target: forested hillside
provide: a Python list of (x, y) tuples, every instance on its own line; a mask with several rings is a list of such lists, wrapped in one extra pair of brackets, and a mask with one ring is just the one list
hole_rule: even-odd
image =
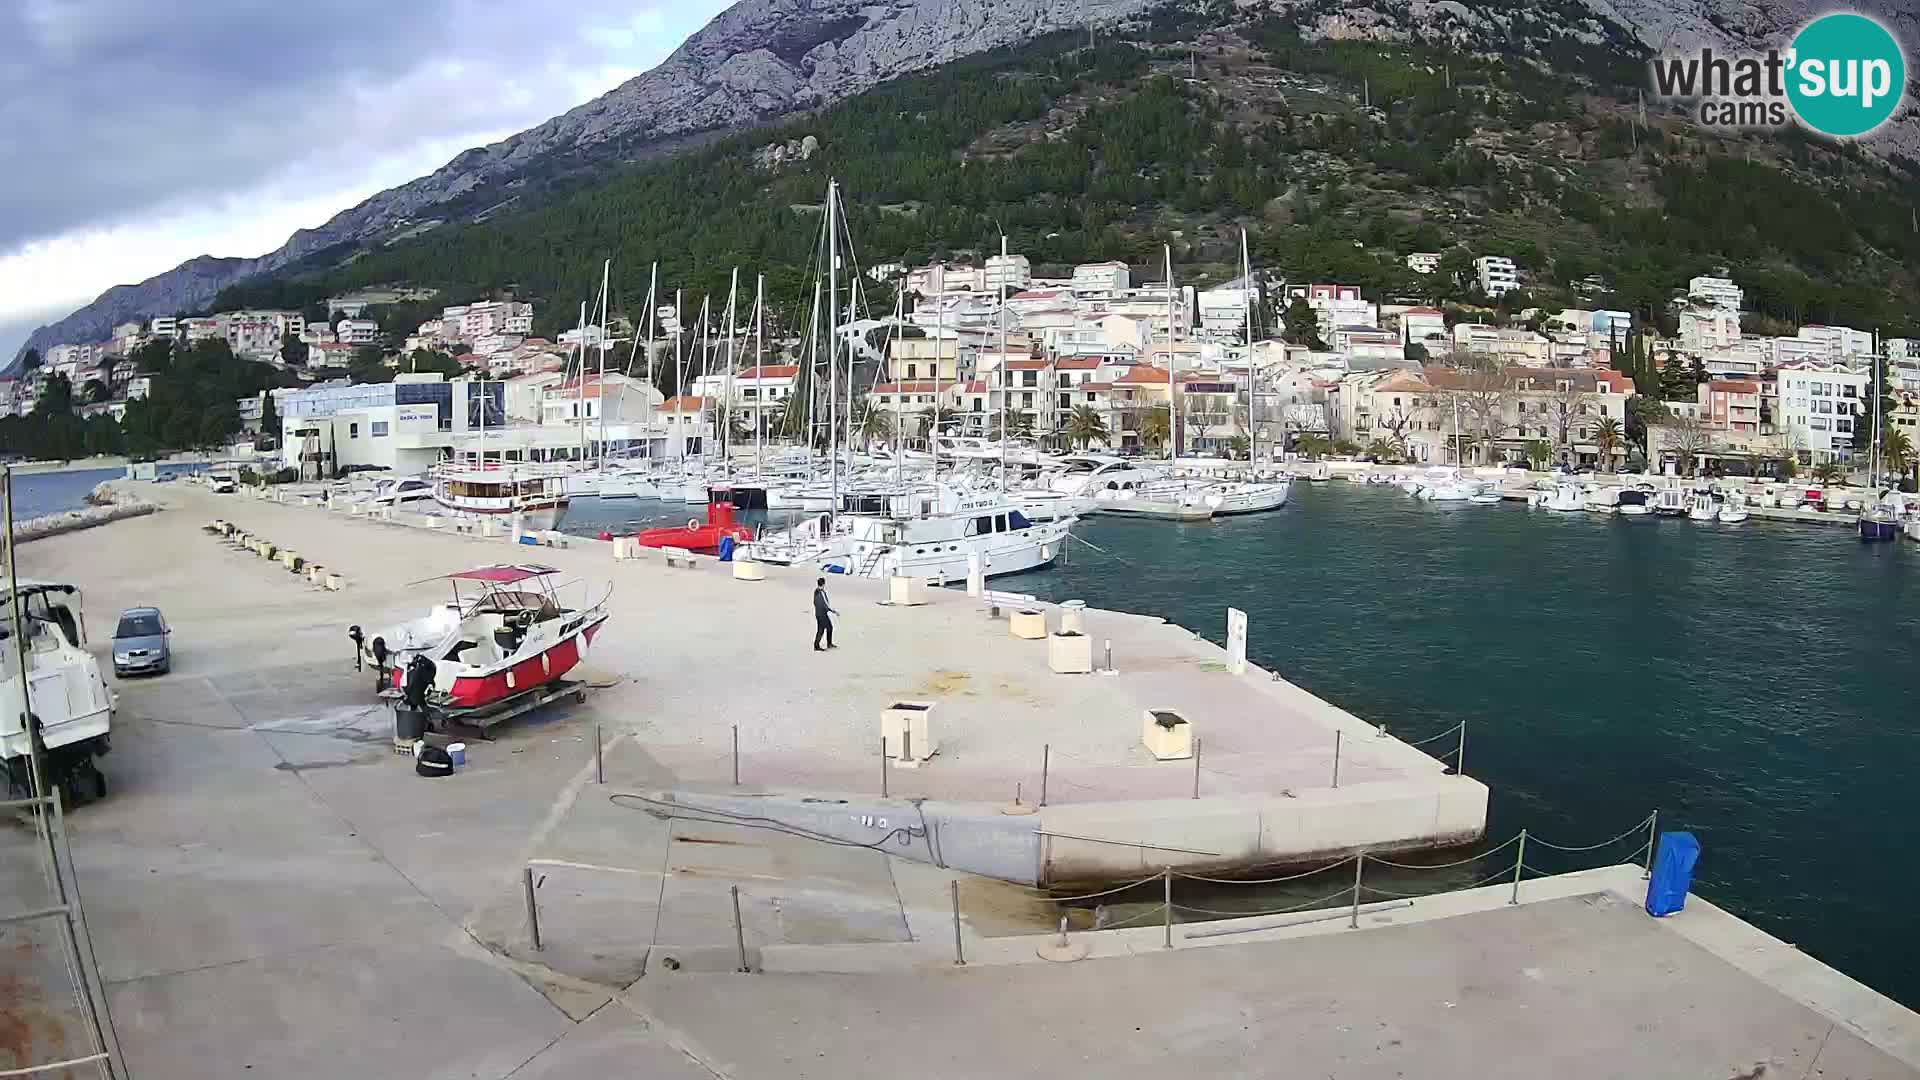
[[(637, 315), (651, 262), (659, 260), (664, 289), (724, 293), (729, 269), (766, 273), (774, 300), (796, 306), (803, 297), (827, 177), (841, 180), (863, 264), (993, 251), (1002, 228), (1038, 270), (1107, 257), (1153, 266), (1168, 242), (1186, 277), (1230, 276), (1239, 227), (1249, 229), (1255, 262), (1297, 279), (1349, 281), (1396, 294), (1466, 299), (1459, 282), (1409, 273), (1401, 260), (1410, 250), (1448, 251), (1450, 270), (1474, 254), (1507, 253), (1535, 276), (1536, 289), (1507, 297), (1506, 305), (1610, 303), (1657, 324), (1668, 317), (1666, 300), (1689, 276), (1726, 266), (1762, 317), (1910, 332), (1920, 300), (1920, 205), (1914, 165), (1790, 133), (1728, 138), (1632, 105), (1632, 86), (1644, 80), (1644, 53), (1629, 40), (1557, 33), (1551, 11), (1517, 4), (1505, 38), (1438, 47), (1301, 39), (1297, 24), (1275, 18), (1237, 22), (1218, 8), (1163, 17), (1126, 41), (1061, 35), (888, 83), (817, 114), (726, 139), (667, 162), (641, 167), (537, 211), (429, 233), (320, 271), (228, 290), (218, 306), (301, 305), (337, 289), (377, 282), (440, 286), (449, 302), (508, 287), (539, 303), (540, 331), (554, 332), (596, 287), (602, 258), (614, 259), (615, 302)], [(813, 135), (820, 152), (767, 169), (755, 163), (756, 149)], [(1606, 283), (1599, 295), (1574, 296), (1571, 284), (1595, 276)]]

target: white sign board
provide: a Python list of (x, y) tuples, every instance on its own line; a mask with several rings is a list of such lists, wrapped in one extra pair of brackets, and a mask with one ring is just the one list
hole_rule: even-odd
[(1229, 608), (1227, 612), (1227, 649), (1229, 656), (1228, 667), (1234, 674), (1244, 674), (1246, 667), (1246, 656), (1248, 625), (1248, 618), (1245, 612), (1238, 609)]

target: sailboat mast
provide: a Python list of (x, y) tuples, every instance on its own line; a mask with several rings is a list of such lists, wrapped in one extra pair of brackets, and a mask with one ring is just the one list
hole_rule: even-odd
[(1169, 393), (1169, 464), (1176, 462), (1180, 446), (1177, 377), (1177, 357), (1175, 350), (1174, 278), (1171, 267), (1170, 244), (1163, 245), (1166, 278)]
[(755, 432), (755, 451), (756, 471), (764, 473), (764, 451), (763, 442), (765, 421), (764, 320), (764, 273), (756, 275), (756, 297), (754, 307), (754, 317), (756, 384), (760, 389), (756, 392), (755, 407), (753, 412)]
[[(656, 388), (654, 366), (655, 361), (654, 348), (654, 332), (657, 303), (657, 261), (651, 265), (649, 286), (644, 316), (646, 320), (648, 361), (647, 370), (647, 396)], [(648, 464), (649, 471), (653, 468), (651, 447), (651, 442), (649, 437)], [(651, 413), (650, 395), (644, 399), (648, 402), (648, 412)]]
[(685, 398), (685, 374), (683, 342), (684, 328), (682, 319), (683, 311), (682, 289), (676, 289), (674, 312), (676, 327), (674, 337), (674, 353), (676, 373), (676, 397), (683, 402), (677, 409), (679, 429), (677, 433), (677, 448), (682, 470), (684, 473), (686, 439), (684, 406)]
[(1007, 491), (1007, 446), (1011, 384), (1007, 353), (1007, 295), (1006, 282), (1008, 270), (1008, 242), (1004, 231), (1001, 235), (1000, 253), (1002, 261), (999, 274), (999, 328), (999, 358), (997, 367), (1002, 385), (1000, 419), (1000, 459), (999, 482), (1002, 491)]
[(837, 363), (838, 343), (838, 252), (836, 218), (837, 182), (830, 179), (827, 192), (826, 207), (828, 278), (827, 315), (829, 394), (828, 450), (830, 461), (830, 486), (831, 494), (830, 519), (838, 513), (839, 465), (837, 449), (838, 397)]
[[(699, 318), (701, 323), (699, 353), (702, 378), (710, 373), (711, 354), (710, 331), (710, 294), (703, 294)], [(703, 440), (702, 461), (706, 461), (713, 439), (710, 435)]]
[(1258, 448), (1257, 399), (1255, 388), (1254, 341), (1254, 317), (1253, 282), (1251, 272), (1246, 232), (1243, 227), (1241, 235), (1246, 324), (1246, 351), (1248, 399), (1249, 457), (1249, 480), (1257, 476)]
[[(603, 277), (601, 289), (600, 340), (600, 356), (597, 389), (599, 421), (598, 426), (598, 457), (600, 468), (604, 473), (607, 454), (606, 449), (606, 360), (609, 344), (610, 286), (610, 258), (603, 263)], [(585, 407), (585, 389), (583, 384), (582, 393), (583, 411)]]
[(731, 274), (729, 295), (726, 309), (727, 327), (727, 350), (728, 360), (725, 396), (725, 415), (723, 419), (722, 454), (722, 467), (730, 467), (732, 447), (731, 442), (731, 421), (733, 414), (737, 377), (737, 358), (736, 339), (738, 268), (734, 267)]
[(944, 338), (945, 268), (943, 262), (937, 271), (940, 280), (937, 289), (936, 326), (934, 358), (935, 371), (934, 422), (929, 434), (929, 449), (932, 456), (931, 476), (937, 486), (938, 480), (938, 440), (940, 428), (940, 417), (943, 387), (942, 386)]
[[(895, 415), (893, 447), (894, 459), (894, 477), (896, 485), (902, 482), (902, 429), (904, 425), (906, 414), (903, 410), (896, 410)], [(897, 333), (904, 316), (904, 287), (896, 293), (896, 310), (894, 314), (894, 332)], [(902, 383), (899, 397), (902, 404), (906, 403), (905, 384)]]
[[(588, 304), (582, 301), (578, 323), (579, 341), (578, 366), (576, 374), (577, 396), (576, 412), (582, 414), (577, 416), (578, 446), (577, 460), (584, 465), (586, 458), (586, 420), (584, 416), (585, 391), (586, 387), (587, 314)], [(482, 414), (484, 418), (485, 406), (483, 387)]]
[(1877, 502), (1880, 479), (1880, 466), (1882, 442), (1881, 391), (1882, 366), (1880, 352), (1879, 333), (1876, 329), (1872, 359), (1873, 367), (1872, 389), (1874, 405), (1872, 437), (1872, 452), (1870, 457), (1869, 486), (1873, 489)]

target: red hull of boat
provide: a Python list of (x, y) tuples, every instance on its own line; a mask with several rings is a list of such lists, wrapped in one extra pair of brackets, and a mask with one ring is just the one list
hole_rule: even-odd
[(731, 538), (737, 546), (753, 539), (753, 529), (734, 523), (734, 506), (716, 493), (716, 500), (708, 504), (705, 524), (693, 519), (687, 526), (647, 529), (637, 534), (636, 540), (641, 546), (652, 548), (675, 547), (698, 553), (709, 554), (717, 552), (725, 538)]
[[(581, 658), (577, 638), (584, 638), (589, 645), (605, 623), (603, 619), (583, 628), (579, 635), (565, 639), (538, 655), (524, 659), (511, 667), (482, 676), (460, 676), (455, 678), (449, 696), (448, 707), (466, 709), (484, 707), (560, 679), (577, 665)], [(391, 672), (391, 683), (396, 690), (404, 687), (404, 670), (397, 667)]]

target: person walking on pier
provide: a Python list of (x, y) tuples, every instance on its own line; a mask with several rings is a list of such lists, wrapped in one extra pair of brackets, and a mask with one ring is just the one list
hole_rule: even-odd
[(830, 616), (838, 614), (837, 610), (831, 607), (825, 588), (825, 577), (816, 579), (816, 587), (813, 593), (813, 604), (816, 621), (816, 632), (813, 644), (814, 651), (824, 651), (821, 643), (824, 637), (825, 649), (836, 648), (833, 639), (833, 626)]

